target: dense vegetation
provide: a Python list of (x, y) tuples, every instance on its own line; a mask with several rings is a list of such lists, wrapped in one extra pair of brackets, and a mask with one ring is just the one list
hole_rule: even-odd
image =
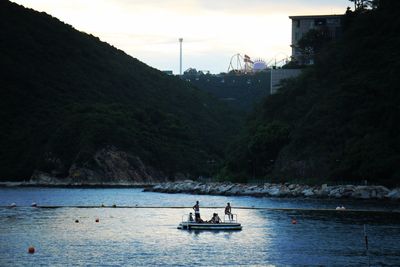
[(255, 105), (259, 103), (262, 99), (270, 94), (270, 72), (264, 71), (252, 74), (221, 73), (217, 75), (207, 74), (203, 74), (200, 70), (198, 73), (195, 69), (191, 69), (183, 73), (183, 78), (200, 89), (208, 92), (237, 110), (246, 113), (252, 111)]
[(0, 180), (12, 180), (29, 179), (34, 170), (50, 171), (58, 167), (58, 177), (65, 177), (71, 164), (90, 164), (91, 158), (97, 150), (109, 146), (113, 146), (139, 157), (147, 164), (172, 177), (178, 172), (193, 175), (200, 175), (208, 172), (209, 162), (218, 162), (223, 156), (224, 147), (237, 128), (234, 113), (216, 99), (175, 77), (170, 77), (146, 65), (93, 36), (80, 32), (48, 15), (24, 8), (5, 0), (0, 0)]
[(221, 176), (246, 181), (251, 177), (276, 181), (292, 181), (321, 183), (329, 181), (364, 181), (392, 185), (398, 185), (400, 181), (400, 170), (398, 166), (400, 159), (400, 71), (400, 16), (400, 1), (373, 1), (373, 10), (358, 6), (355, 12), (348, 11), (345, 16), (343, 37), (338, 41), (327, 45), (316, 54), (314, 66), (305, 69), (300, 77), (286, 82), (278, 93), (267, 98), (258, 108), (247, 123), (245, 131), (231, 147), (228, 160)]

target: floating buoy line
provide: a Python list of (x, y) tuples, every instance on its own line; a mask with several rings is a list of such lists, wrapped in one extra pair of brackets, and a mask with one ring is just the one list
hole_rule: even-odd
[[(99, 205), (40, 205), (33, 203), (36, 205), (24, 206), (17, 206), (14, 202), (10, 205), (6, 206), (0, 206), (0, 208), (23, 208), (32, 207), (46, 209), (69, 208), (81, 208), (85, 209), (92, 208), (111, 208), (116, 209), (120, 208), (125, 209), (192, 209), (192, 206), (143, 206), (135, 205), (119, 206), (115, 204), (108, 206), (103, 204)], [(278, 211), (293, 211), (316, 212), (348, 212), (381, 213), (400, 213), (400, 209), (390, 210), (379, 210), (357, 209), (348, 209), (326, 208), (284, 208), (276, 207), (278, 208), (264, 207), (254, 207), (238, 206), (233, 209), (250, 210), (255, 210)], [(202, 206), (201, 209), (223, 209), (226, 207), (220, 206)]]

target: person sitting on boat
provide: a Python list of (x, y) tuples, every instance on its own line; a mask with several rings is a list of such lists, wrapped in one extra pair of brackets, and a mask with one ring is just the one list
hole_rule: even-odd
[(225, 215), (228, 215), (228, 218), (231, 220), (233, 220), (233, 215), (231, 211), (231, 207), (229, 202), (228, 202), (226, 207), (225, 208)]
[(193, 207), (193, 209), (195, 212), (195, 221), (198, 222), (202, 222), (201, 218), (200, 217), (199, 202), (200, 201), (196, 201), (196, 203)]
[(192, 222), (194, 221), (193, 216), (191, 211), (189, 214), (189, 221)]
[(221, 220), (217, 213), (213, 213), (213, 216), (209, 222), (212, 223), (220, 223), (221, 221)]

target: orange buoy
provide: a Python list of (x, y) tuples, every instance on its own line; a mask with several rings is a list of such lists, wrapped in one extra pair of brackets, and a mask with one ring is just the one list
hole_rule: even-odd
[(293, 224), (297, 224), (297, 220), (296, 219), (292, 219), (291, 223)]
[(79, 220), (77, 219), (76, 218), (75, 223), (79, 223)]
[(95, 221), (97, 224), (99, 221), (99, 219), (97, 217)]
[(28, 249), (28, 253), (31, 254), (35, 253), (35, 248), (32, 246), (31, 245)]

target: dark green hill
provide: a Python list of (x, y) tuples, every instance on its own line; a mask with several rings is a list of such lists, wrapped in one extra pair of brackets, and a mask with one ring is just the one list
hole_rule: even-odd
[[(232, 111), (213, 98), (179, 79), (165, 75), (93, 36), (79, 31), (44, 13), (40, 13), (4, 0), (0, 0), (0, 174), (0, 180), (17, 180), (29, 178), (35, 170), (45, 171), (62, 179), (71, 175), (71, 167), (77, 168), (82, 167), (89, 171), (101, 168), (99, 161), (93, 158), (99, 151), (109, 150), (127, 152), (127, 163), (138, 160), (154, 170), (171, 177), (178, 173), (198, 175), (209, 172), (209, 162), (219, 161), (222, 157), (225, 144), (234, 133), (236, 125)], [(128, 168), (136, 168), (134, 164)]]
[(400, 183), (400, 81), (400, 33), (399, 1), (380, 0), (380, 7), (374, 10), (362, 10), (347, 13), (343, 38), (320, 52), (313, 67), (306, 69), (301, 77), (287, 82), (278, 93), (267, 98), (248, 122), (246, 131), (231, 149), (230, 156), (224, 174), (242, 179), (246, 177), (265, 178), (277, 181), (290, 181), (322, 183), (328, 181), (364, 181), (392, 185)]
[(184, 79), (200, 89), (208, 92), (239, 111), (248, 113), (248, 112), (253, 111), (255, 105), (262, 101), (262, 99), (270, 94), (270, 71), (264, 71), (252, 74), (240, 74), (231, 73), (215, 75), (207, 74), (199, 75), (196, 70), (183, 73), (183, 79)]

